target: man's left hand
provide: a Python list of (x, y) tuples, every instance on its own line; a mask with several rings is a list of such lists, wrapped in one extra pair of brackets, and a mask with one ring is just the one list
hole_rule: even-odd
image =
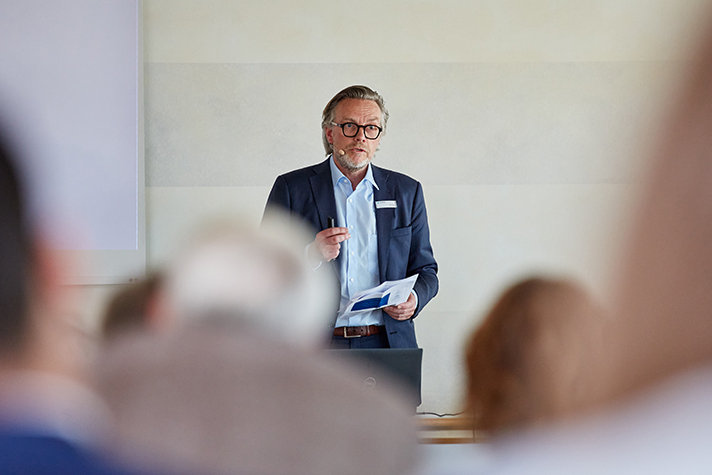
[(415, 312), (416, 308), (416, 299), (412, 292), (409, 296), (407, 301), (398, 305), (384, 307), (383, 311), (393, 318), (397, 320), (406, 320), (412, 317)]

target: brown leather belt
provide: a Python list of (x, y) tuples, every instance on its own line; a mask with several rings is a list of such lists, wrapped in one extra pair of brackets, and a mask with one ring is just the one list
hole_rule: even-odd
[(368, 336), (380, 333), (384, 327), (375, 325), (369, 325), (367, 326), (360, 326), (338, 327), (334, 329), (333, 335), (342, 337), (347, 338), (352, 338), (364, 336)]

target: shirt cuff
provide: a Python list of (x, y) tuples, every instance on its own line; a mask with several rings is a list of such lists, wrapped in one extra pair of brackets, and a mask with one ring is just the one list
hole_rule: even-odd
[(305, 248), (304, 255), (305, 255), (305, 259), (307, 263), (313, 271), (315, 271), (320, 268), (321, 264), (322, 266), (322, 261), (315, 265), (312, 265), (309, 259), (309, 255), (310, 245), (312, 244), (308, 244)]
[(417, 310), (418, 304), (418, 298), (417, 294), (414, 289), (412, 291), (411, 289), (411, 294), (414, 295), (415, 299), (415, 304)]

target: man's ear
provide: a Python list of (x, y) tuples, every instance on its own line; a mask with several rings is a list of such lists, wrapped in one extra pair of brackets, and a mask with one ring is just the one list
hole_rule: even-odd
[(65, 257), (62, 257), (59, 252), (50, 248), (47, 243), (40, 239), (35, 241), (33, 248), (32, 273), (31, 277), (36, 297), (41, 298), (53, 295), (64, 281), (69, 265)]
[(60, 374), (81, 380), (86, 372), (87, 355), (90, 351), (88, 333), (82, 324), (80, 308), (81, 303), (86, 301), (83, 297), (84, 287), (66, 285), (66, 277), (72, 264), (65, 253), (51, 249), (42, 239), (33, 243), (30, 275), (31, 303), (28, 316), (31, 323), (22, 364), (26, 368)]
[(333, 145), (333, 129), (330, 127), (325, 127), (325, 132), (328, 142)]
[(39, 315), (66, 320), (70, 324), (78, 325), (81, 312), (79, 311), (81, 303), (84, 299), (85, 289), (81, 286), (75, 286), (67, 285), (67, 276), (71, 274), (77, 263), (71, 260), (67, 253), (53, 249), (44, 240), (38, 239), (33, 246), (33, 258), (30, 276), (35, 309)]

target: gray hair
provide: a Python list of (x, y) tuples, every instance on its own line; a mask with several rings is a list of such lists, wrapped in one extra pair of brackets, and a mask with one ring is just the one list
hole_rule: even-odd
[(382, 96), (375, 91), (366, 86), (360, 85), (354, 85), (346, 88), (339, 92), (331, 99), (323, 110), (322, 119), (322, 135), (323, 143), (327, 156), (333, 152), (332, 144), (328, 140), (326, 134), (326, 128), (331, 126), (334, 119), (334, 112), (336, 107), (339, 102), (345, 99), (357, 99), (374, 101), (379, 106), (382, 115), (381, 120), (382, 134), (385, 134), (389, 113), (385, 106), (385, 102)]
[(311, 348), (325, 346), (331, 336), (327, 328), (333, 321), (333, 312), (338, 306), (338, 288), (330, 286), (328, 273), (313, 271), (304, 258), (304, 243), (309, 241), (306, 225), (277, 210), (269, 210), (259, 231), (239, 222), (229, 221), (218, 222), (200, 235), (168, 269), (165, 286), (165, 296), (179, 325), (184, 327), (195, 325), (236, 325), (248, 332), (258, 332), (285, 338), (288, 343)]

